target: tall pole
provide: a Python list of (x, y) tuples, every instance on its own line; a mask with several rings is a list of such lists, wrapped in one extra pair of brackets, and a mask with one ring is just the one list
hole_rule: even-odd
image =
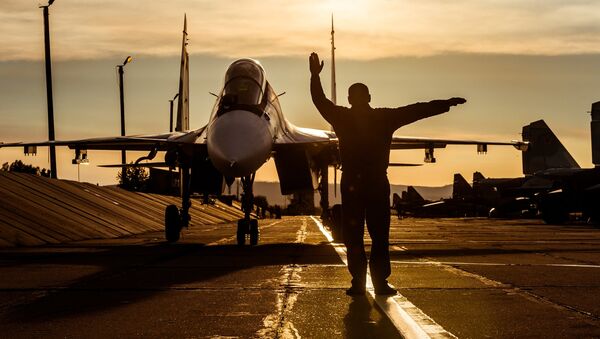
[[(128, 63), (132, 61), (132, 57), (128, 56), (125, 60), (122, 65), (117, 65), (119, 77), (119, 81), (120, 103), (120, 109), (121, 131), (121, 136), (125, 136), (125, 118), (124, 101), (123, 78), (124, 70), (124, 66)], [(126, 151), (122, 150), (121, 152), (122, 164), (125, 165), (126, 163)]]
[[(46, 6), (41, 6), (43, 10), (44, 24), (45, 59), (46, 80), (48, 116), (48, 138), (51, 142), (55, 140), (54, 120), (53, 104), (51, 64), (50, 42), (49, 29), (49, 12), (48, 8), (52, 4), (53, 0)], [(56, 153), (54, 144), (49, 146), (50, 162), (50, 171), (51, 178), (57, 179)]]
[(331, 101), (335, 104), (337, 104), (336, 83), (335, 62), (335, 51), (334, 32), (335, 34), (334, 27), (333, 15), (332, 13), (331, 30), (331, 84)]
[[(120, 118), (121, 136), (125, 136), (125, 122), (124, 101), (123, 78), (124, 71), (123, 70), (123, 65), (118, 65), (119, 82), (120, 102)], [(126, 151), (122, 149), (121, 154), (121, 162), (124, 166), (126, 163)]]
[(173, 132), (173, 104), (174, 100), (178, 97), (179, 93), (177, 93), (172, 100), (169, 100), (170, 106), (170, 124), (169, 131), (172, 132)]
[[(321, 169), (320, 197), (321, 217), (324, 220), (329, 220), (330, 215), (329, 210), (329, 174), (328, 172), (329, 168), (329, 164), (327, 159)], [(333, 15), (332, 13), (331, 22), (331, 100), (335, 105), (337, 100), (336, 95), (336, 87), (335, 64), (335, 59), (334, 26)]]

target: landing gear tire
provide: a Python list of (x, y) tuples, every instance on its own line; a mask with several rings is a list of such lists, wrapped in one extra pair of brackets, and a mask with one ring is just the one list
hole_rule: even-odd
[(259, 236), (258, 220), (254, 219), (250, 220), (250, 227), (249, 231), (250, 235), (250, 244), (251, 246), (255, 246), (258, 244)]
[(245, 245), (246, 235), (248, 232), (248, 225), (247, 220), (243, 219), (239, 219), (241, 220), (238, 220), (237, 231), (237, 243), (240, 247)]
[(167, 241), (171, 243), (176, 242), (180, 239), (181, 223), (179, 211), (176, 205), (170, 205), (166, 207), (165, 214), (165, 237)]

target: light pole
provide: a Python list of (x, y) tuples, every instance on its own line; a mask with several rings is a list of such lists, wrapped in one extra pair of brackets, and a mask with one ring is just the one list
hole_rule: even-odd
[(172, 100), (169, 100), (170, 106), (170, 124), (169, 131), (172, 132), (173, 132), (173, 104), (174, 100), (178, 97), (179, 93), (177, 93), (173, 98)]
[[(39, 7), (43, 9), (44, 27), (45, 59), (46, 80), (48, 116), (48, 138), (51, 142), (55, 140), (54, 120), (52, 86), (51, 61), (49, 28), (49, 7), (53, 4), (54, 0), (49, 0), (48, 5)], [(50, 164), (50, 171), (51, 178), (57, 179), (56, 153), (54, 144), (49, 146)]]
[[(125, 121), (124, 102), (123, 79), (124, 69), (123, 71), (124, 66), (133, 60), (131, 56), (128, 56), (125, 60), (122, 65), (117, 65), (119, 77), (120, 104), (121, 131), (121, 136), (125, 136)], [(126, 163), (126, 151), (122, 150), (121, 152), (122, 164), (125, 165)]]

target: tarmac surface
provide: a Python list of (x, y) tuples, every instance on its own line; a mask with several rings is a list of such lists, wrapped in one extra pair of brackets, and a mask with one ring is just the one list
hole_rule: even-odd
[(438, 219), (392, 219), (391, 244), (393, 267), (390, 281), (402, 294), (391, 299), (370, 296), (352, 298), (344, 294), (350, 278), (343, 260), (343, 247), (330, 243), (314, 217), (291, 217), (278, 220), (261, 220), (261, 243), (255, 247), (235, 246), (235, 223), (196, 226), (185, 231), (178, 244), (165, 244), (162, 232), (152, 232), (115, 239), (82, 241), (0, 250), (0, 337), (70, 337), (287, 338), (395, 338), (407, 333), (397, 316), (408, 315), (408, 328), (417, 326), (416, 332), (434, 337), (485, 338), (567, 338), (600, 337), (600, 230), (585, 226), (547, 226), (536, 220)]
[[(172, 196), (128, 191), (115, 187), (106, 187), (66, 180), (56, 180), (28, 174), (0, 171), (0, 247), (21, 246), (30, 246), (46, 244), (55, 244), (88, 239), (100, 239), (115, 238), (153, 231), (162, 231), (164, 227), (164, 212), (167, 205), (172, 204), (180, 205), (181, 198)], [(194, 224), (213, 224), (234, 221), (243, 216), (238, 202), (230, 206), (217, 201), (213, 204), (202, 204), (199, 199), (192, 198), (192, 206), (190, 211)]]

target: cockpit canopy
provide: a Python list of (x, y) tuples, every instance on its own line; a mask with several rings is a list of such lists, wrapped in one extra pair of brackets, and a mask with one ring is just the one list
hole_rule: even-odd
[(259, 105), (262, 100), (266, 83), (264, 70), (258, 61), (250, 59), (240, 59), (231, 64), (228, 69), (225, 76), (225, 82), (223, 94), (223, 98), (226, 105)]

